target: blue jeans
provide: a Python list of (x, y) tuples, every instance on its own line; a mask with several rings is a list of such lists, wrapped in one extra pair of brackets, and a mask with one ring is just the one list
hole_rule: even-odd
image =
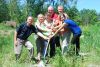
[(77, 56), (80, 50), (80, 38), (81, 34), (76, 34), (78, 35), (73, 35), (73, 37), (71, 41), (72, 44), (75, 44), (76, 48), (76, 52)]
[(53, 37), (52, 39), (51, 37), (50, 44), (50, 57), (53, 57), (55, 54), (55, 37)]
[(37, 53), (40, 53), (42, 57), (46, 57), (44, 55), (45, 53), (48, 42), (49, 41), (42, 39), (44, 38), (38, 37), (36, 41), (37, 51)]

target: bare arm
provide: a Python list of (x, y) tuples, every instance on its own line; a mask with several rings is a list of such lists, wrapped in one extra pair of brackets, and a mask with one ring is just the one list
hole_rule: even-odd
[(14, 45), (17, 46), (17, 32), (15, 30), (14, 37)]
[(55, 29), (59, 29), (61, 26), (63, 22), (59, 20), (56, 20), (54, 23), (52, 28)]
[(46, 40), (50, 39), (49, 38), (43, 35), (43, 34), (39, 32), (36, 34)]
[(66, 23), (63, 23), (59, 29), (55, 32), (53, 36), (55, 36), (63, 27), (67, 25)]
[(48, 30), (43, 28), (38, 24), (36, 24), (37, 28), (42, 31), (45, 32)]
[(62, 25), (62, 24), (59, 25), (54, 27), (55, 29), (59, 29)]

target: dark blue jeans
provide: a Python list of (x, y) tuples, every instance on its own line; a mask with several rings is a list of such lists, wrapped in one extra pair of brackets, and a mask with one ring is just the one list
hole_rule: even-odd
[(51, 38), (50, 43), (49, 41), (50, 47), (50, 57), (53, 57), (55, 54), (55, 38), (53, 38), (55, 37)]
[(44, 55), (46, 50), (46, 54), (47, 53), (46, 49), (48, 42), (49, 41), (42, 39), (44, 38), (38, 37), (36, 41), (37, 49), (37, 53), (39, 53), (40, 52), (42, 57), (46, 57)]
[(73, 35), (73, 37), (71, 41), (72, 44), (75, 44), (76, 48), (75, 51), (76, 49), (76, 54), (78, 54), (80, 50), (80, 38), (81, 34), (76, 34), (78, 35)]
[(60, 47), (60, 37), (59, 36), (55, 36), (55, 41), (56, 47)]

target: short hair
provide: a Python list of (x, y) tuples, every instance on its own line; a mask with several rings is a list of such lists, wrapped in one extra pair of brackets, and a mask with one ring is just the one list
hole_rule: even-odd
[(33, 19), (33, 17), (32, 16), (28, 16), (26, 20), (30, 17)]
[(44, 15), (42, 14), (38, 14), (37, 18), (38, 16), (38, 18), (42, 16), (44, 17)]
[(48, 9), (49, 11), (50, 9), (54, 10), (53, 6), (49, 6)]
[(50, 16), (52, 15), (48, 12), (44, 15), (46, 16)]
[(65, 15), (61, 13), (60, 15), (59, 13), (59, 17), (64, 17), (66, 20), (66, 16)]
[(34, 18), (31, 16), (29, 16), (26, 18), (30, 17)]
[(61, 5), (59, 5), (58, 8), (63, 8), (63, 6)]

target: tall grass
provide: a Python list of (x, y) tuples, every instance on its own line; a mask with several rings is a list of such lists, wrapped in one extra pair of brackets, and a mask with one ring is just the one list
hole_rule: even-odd
[[(86, 53), (88, 54), (84, 56), (76, 56), (68, 53), (66, 56), (62, 56), (61, 53), (60, 49), (57, 48), (56, 50), (56, 54), (55, 57), (51, 58), (49, 58), (50, 62), (50, 63), (52, 66), (53, 67), (99, 67), (100, 65), (100, 34), (99, 36), (100, 32), (100, 27), (97, 27), (100, 25), (97, 24), (93, 25), (83, 26), (81, 27), (83, 32), (82, 34), (81, 41), (81, 51), (79, 52)], [(16, 63), (15, 59), (13, 47), (13, 33), (14, 35), (13, 31), (10, 36), (8, 35), (4, 36), (0, 36), (0, 67), (2, 66), (3, 67), (33, 67), (31, 66), (35, 63), (33, 62), (28, 62), (28, 51), (27, 49), (23, 47), (23, 49), (21, 57), (18, 63), (17, 61)], [(36, 51), (35, 38), (33, 36), (34, 34), (30, 36), (29, 39), (32, 43), (34, 45), (35, 53), (35, 57), (36, 55)], [(6, 30), (5, 27), (4, 30)]]

